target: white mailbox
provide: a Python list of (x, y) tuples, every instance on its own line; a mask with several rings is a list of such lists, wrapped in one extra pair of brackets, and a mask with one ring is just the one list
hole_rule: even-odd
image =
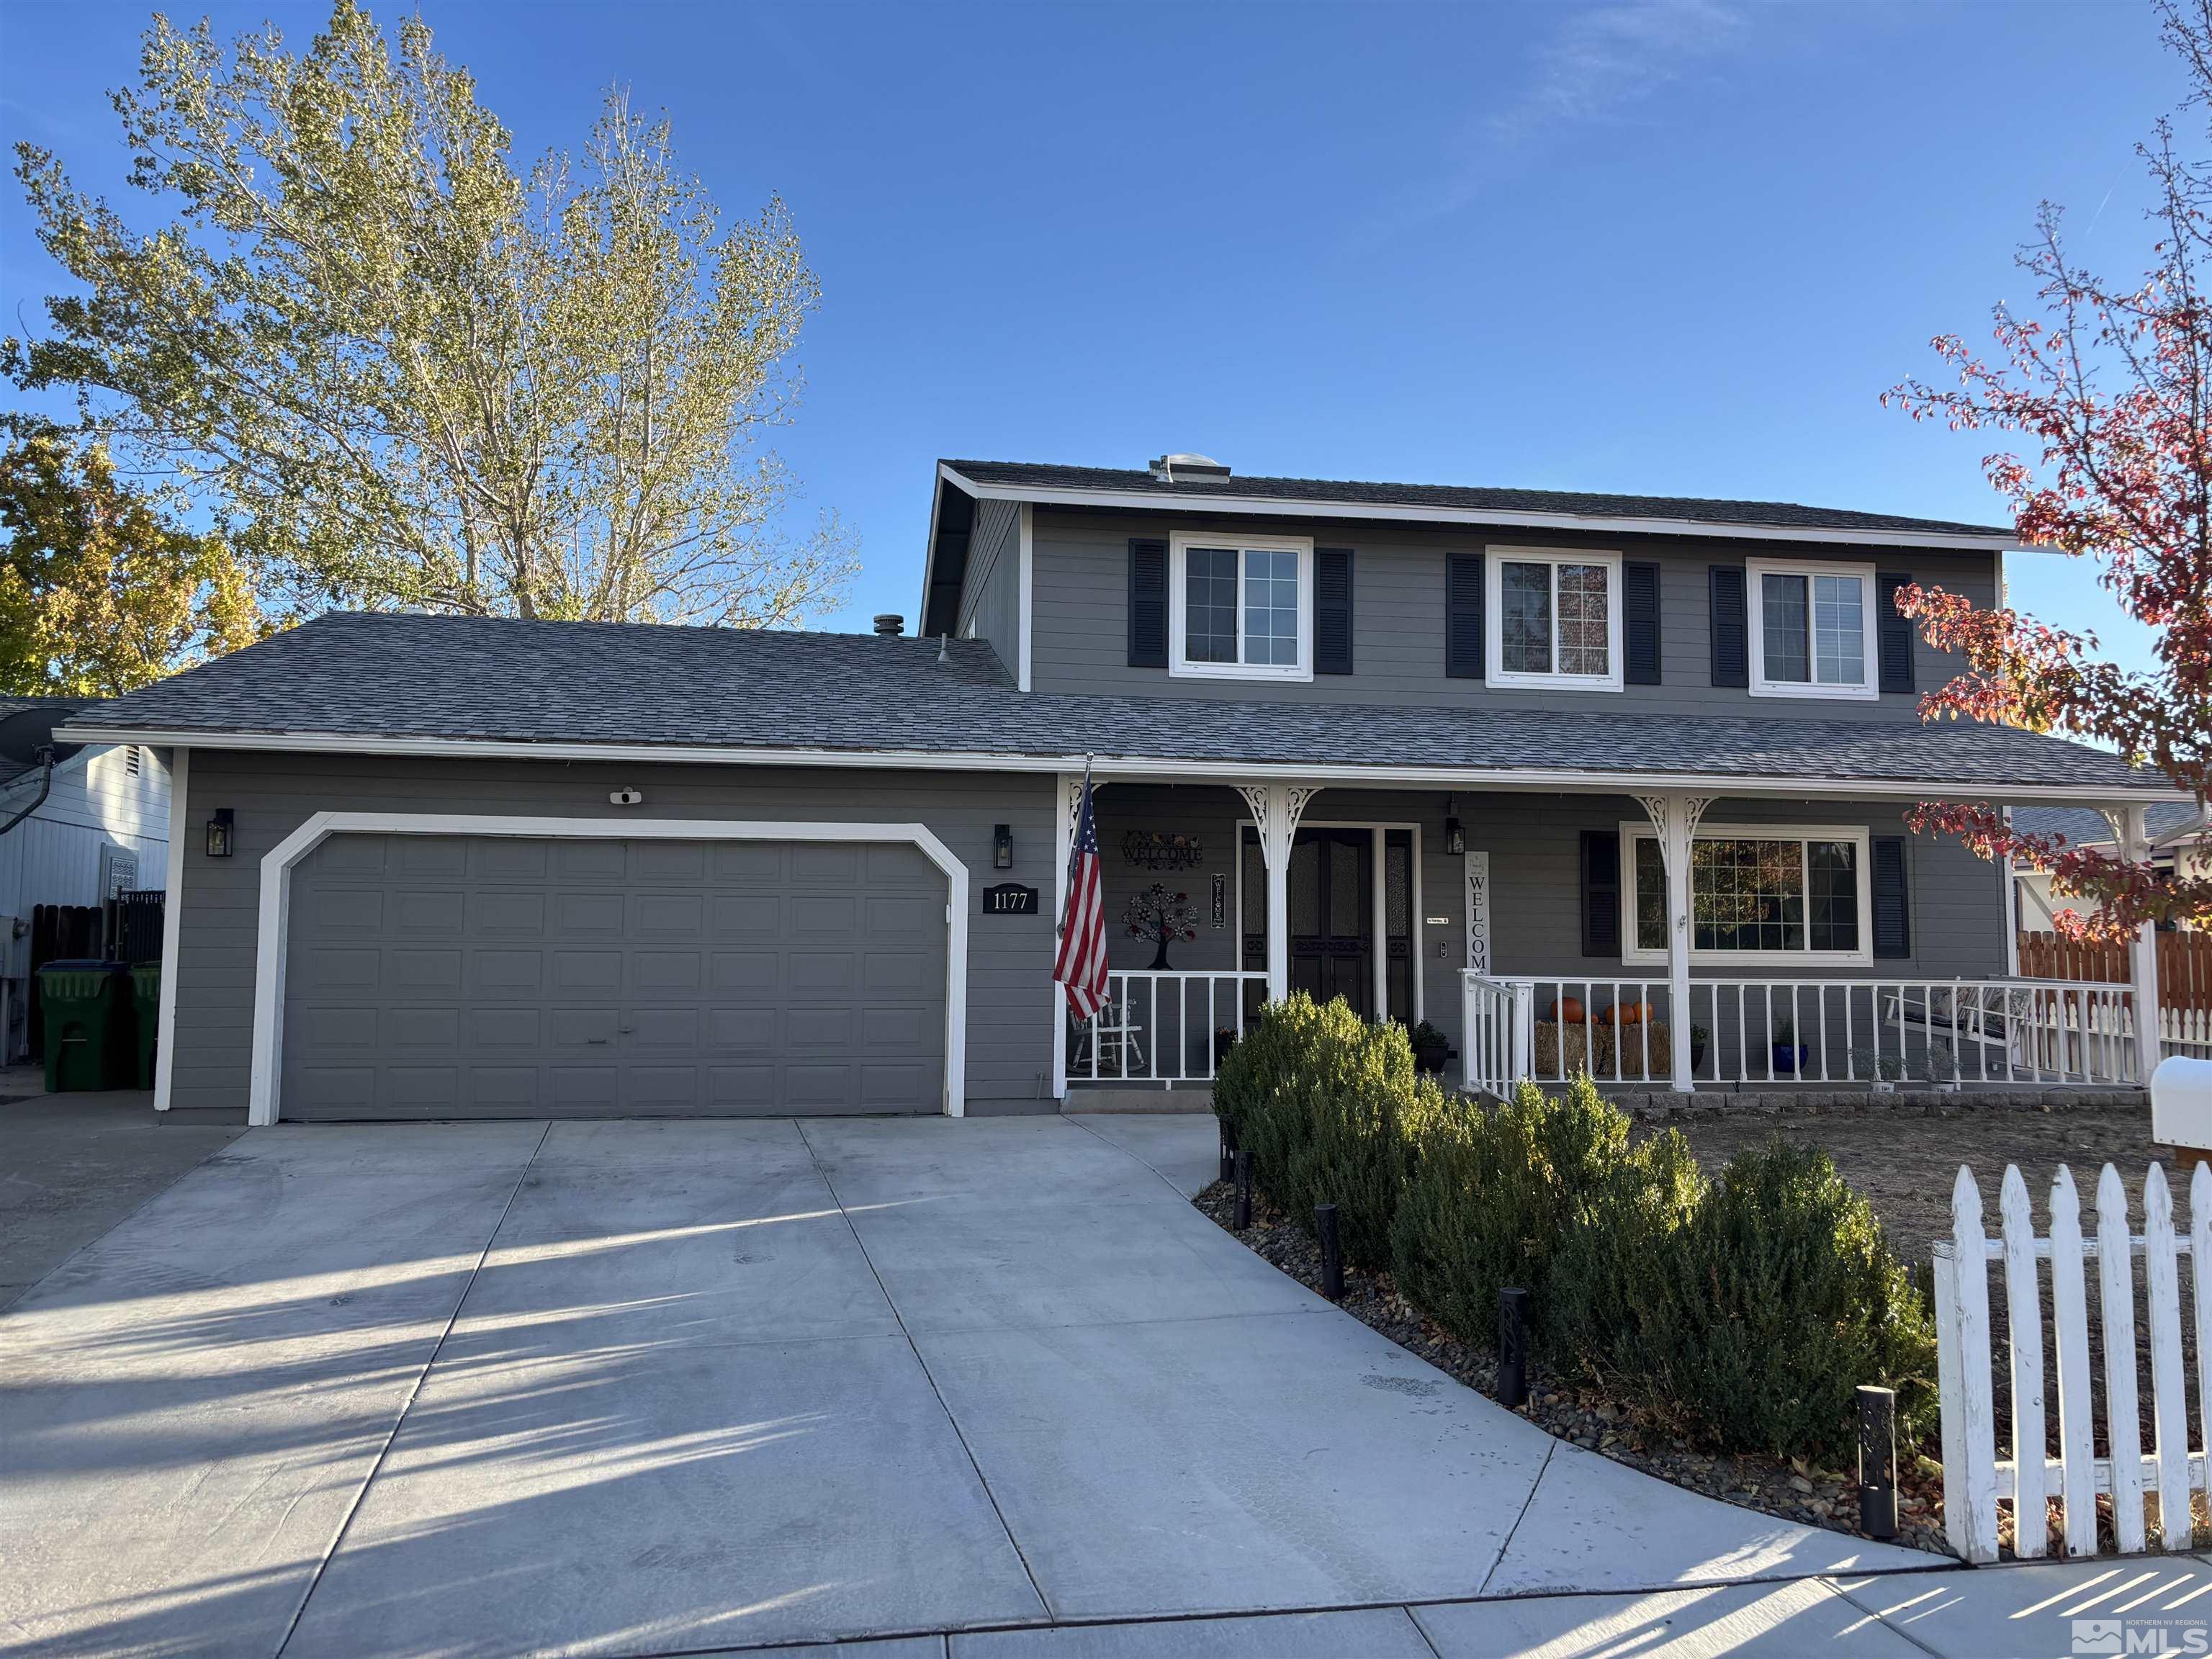
[(2154, 1073), (2149, 1085), (2154, 1141), (2163, 1146), (2212, 1152), (2212, 1060), (2172, 1056), (2160, 1062)]

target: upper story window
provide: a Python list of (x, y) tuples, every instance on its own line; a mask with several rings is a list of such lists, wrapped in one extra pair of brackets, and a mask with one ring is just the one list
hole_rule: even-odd
[(1492, 548), (1487, 562), (1487, 684), (1495, 686), (1618, 690), (1622, 685), (1620, 556), (1611, 553), (1564, 552)]
[(1310, 538), (1188, 534), (1172, 539), (1169, 576), (1170, 672), (1194, 677), (1311, 679), (1313, 544)]
[(1753, 560), (1747, 562), (1750, 586), (1750, 690), (1754, 696), (1874, 699), (1879, 696), (1875, 573), (1871, 566), (1840, 566), (1824, 563)]
[[(1863, 828), (1716, 826), (1701, 828), (1691, 844), (1692, 960), (1860, 963), (1870, 960), (1869, 833)], [(1634, 918), (1634, 938), (1623, 954), (1624, 963), (1663, 963), (1668, 957), (1665, 865), (1658, 842), (1647, 828), (1623, 823), (1625, 910)]]

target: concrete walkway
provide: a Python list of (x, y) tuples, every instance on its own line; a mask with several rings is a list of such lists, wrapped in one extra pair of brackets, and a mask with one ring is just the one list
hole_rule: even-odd
[(1018, 1656), (1947, 1651), (1948, 1632), (2009, 1638), (2028, 1571), (1883, 1578), (1929, 1561), (1686, 1494), (1540, 1433), (1339, 1313), (1223, 1235), (1182, 1200), (1214, 1172), (1211, 1118), (280, 1127), (235, 1141), (44, 1281), (0, 1322), (0, 1634), (24, 1653), (670, 1653), (884, 1637), (873, 1654)]

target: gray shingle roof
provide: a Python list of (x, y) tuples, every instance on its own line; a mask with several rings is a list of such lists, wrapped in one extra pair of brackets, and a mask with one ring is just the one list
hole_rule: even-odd
[(1775, 502), (1511, 489), (1234, 476), (1218, 480), (1164, 482), (1147, 471), (953, 459), (942, 463), (976, 483), (1018, 489), (1087, 489), (1176, 497), (1210, 495), (1320, 503), (1441, 508), (1469, 513), (1540, 514), (1601, 519), (1639, 518), (1765, 528), (1963, 536), (2012, 539), (2014, 528)]
[[(2113, 836), (2111, 826), (2100, 812), (2090, 808), (2016, 807), (2011, 817), (2014, 829), (2038, 835), (2063, 835), (2070, 846), (2112, 842)], [(2186, 803), (2156, 803), (2146, 810), (2147, 829), (2153, 842), (2196, 822), (2198, 809)]]
[(2163, 790), (2163, 781), (2101, 751), (2021, 731), (1966, 725), (1718, 716), (1697, 718), (1483, 707), (1450, 708), (1021, 694), (986, 643), (955, 641), (940, 665), (936, 641), (863, 635), (335, 613), (100, 708), (82, 722), (112, 732), (286, 733), (605, 744), (1178, 760), (1223, 764), (1418, 767), (1741, 776), (1771, 783), (1812, 777), (2012, 788)]

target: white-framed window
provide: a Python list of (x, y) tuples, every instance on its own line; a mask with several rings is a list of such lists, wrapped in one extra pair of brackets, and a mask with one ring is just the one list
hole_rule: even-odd
[(1753, 696), (1867, 699), (1879, 696), (1876, 591), (1874, 567), (1808, 562), (1747, 560), (1750, 689)]
[(1191, 532), (1171, 537), (1169, 574), (1170, 673), (1200, 678), (1312, 679), (1313, 544), (1311, 538), (1247, 535), (1222, 536)]
[(1486, 682), (1489, 686), (1619, 690), (1623, 684), (1621, 557), (1618, 553), (1491, 547), (1486, 556)]
[[(1872, 961), (1869, 831), (1863, 826), (1701, 825), (1691, 843), (1691, 954), (1693, 961), (1784, 963), (1860, 963)], [(1624, 963), (1659, 965), (1667, 962), (1668, 926), (1664, 866), (1660, 843), (1649, 823), (1621, 824)]]

